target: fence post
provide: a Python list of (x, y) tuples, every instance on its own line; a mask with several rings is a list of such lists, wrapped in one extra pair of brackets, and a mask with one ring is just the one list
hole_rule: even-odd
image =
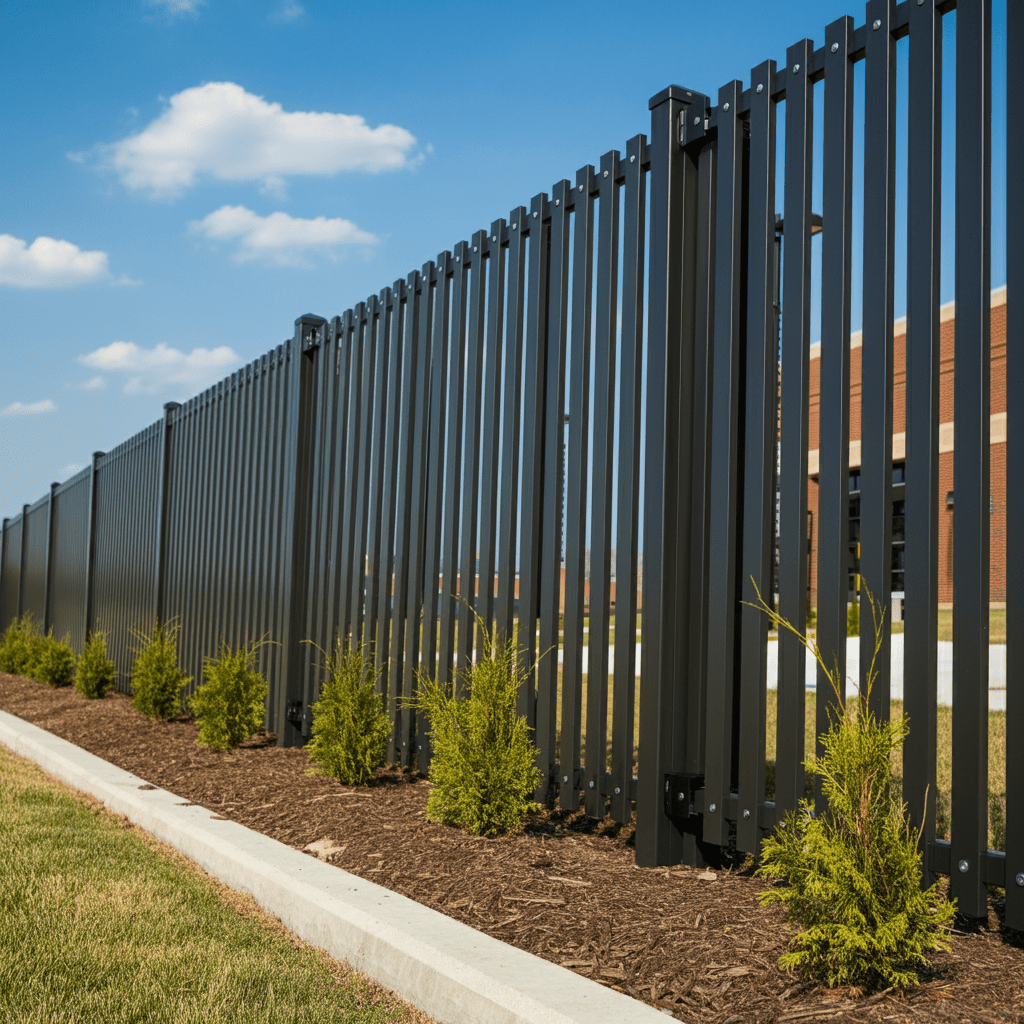
[(18, 607), (18, 619), (22, 618), (24, 614), (24, 596), (28, 543), (28, 524), (27, 517), (30, 506), (25, 503), (22, 507), (21, 523), (22, 531), (19, 572)]
[(87, 532), (86, 573), (85, 639), (87, 640), (94, 627), (95, 604), (94, 600), (95, 578), (96, 504), (96, 477), (99, 461), (106, 453), (97, 450), (93, 455), (90, 469), (89, 486), (90, 491)]
[(315, 360), (317, 350), (325, 336), (327, 320), (307, 313), (295, 321), (295, 333), (290, 345), (288, 372), (287, 441), (288, 462), (285, 477), (283, 564), (285, 573), (283, 592), (285, 608), (280, 664), (282, 677), (278, 682), (273, 726), (281, 746), (302, 746), (303, 716), (310, 713), (302, 704), (304, 689), (302, 677), (303, 653), (301, 646), (306, 621), (311, 469), (310, 441), (316, 413)]
[(636, 862), (643, 867), (678, 862), (683, 856), (698, 857), (691, 835), (684, 841), (685, 824), (665, 812), (666, 774), (687, 768), (686, 743), (690, 680), (690, 557), (694, 482), (692, 478), (694, 421), (706, 411), (695, 404), (694, 377), (698, 190), (698, 154), (690, 144), (703, 139), (708, 97), (672, 85), (651, 99), (650, 255), (648, 352), (645, 369), (647, 394), (646, 467), (644, 498), (644, 641), (641, 650), (640, 759), (637, 800)]
[[(0, 616), (2, 616), (4, 604), (4, 582), (6, 567), (6, 560), (8, 555), (7, 546), (7, 537), (8, 525), (10, 521), (9, 517), (4, 517), (2, 523), (2, 528), (0, 528)], [(0, 620), (0, 629), (6, 629), (8, 622)]]
[(157, 554), (154, 590), (154, 613), (157, 621), (162, 622), (165, 617), (164, 597), (165, 592), (167, 540), (167, 522), (170, 482), (170, 456), (171, 414), (180, 407), (180, 403), (172, 402), (164, 403), (164, 415), (160, 455), (161, 462), (159, 480), (157, 536)]
[(50, 607), (51, 585), (51, 577), (53, 558), (53, 508), (56, 489), (60, 486), (59, 482), (51, 482), (47, 508), (47, 545), (45, 559), (44, 582), (43, 621), (42, 629), (44, 634), (48, 633), (51, 623)]

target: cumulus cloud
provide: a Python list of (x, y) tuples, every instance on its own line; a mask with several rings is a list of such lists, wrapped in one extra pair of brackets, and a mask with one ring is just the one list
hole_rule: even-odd
[(150, 349), (143, 349), (132, 342), (117, 341), (78, 357), (80, 364), (111, 374), (122, 374), (125, 378), (123, 393), (154, 395), (170, 392), (179, 397), (187, 398), (203, 390), (224, 377), (242, 363), (242, 358), (228, 346), (220, 346), (214, 349), (198, 348), (186, 353), (161, 343)]
[(104, 377), (97, 375), (81, 383), (78, 387), (84, 391), (92, 391), (105, 389), (106, 385), (106, 381)]
[(70, 242), (41, 235), (31, 244), (7, 234), (0, 234), (0, 285), (22, 288), (55, 288), (79, 285), (107, 278), (109, 274), (107, 253), (101, 251), (85, 251)]
[(115, 143), (111, 148), (113, 164), (125, 184), (132, 189), (149, 189), (154, 197), (173, 197), (195, 184), (202, 174), (228, 181), (261, 181), (272, 191), (280, 190), (284, 175), (332, 175), (343, 170), (376, 172), (405, 166), (416, 140), (408, 130), (388, 123), (371, 129), (361, 116), (337, 113), (285, 112), (279, 103), (269, 103), (232, 82), (215, 82), (184, 90), (171, 97), (167, 109), (139, 133)]
[(305, 9), (300, 3), (294, 2), (286, 2), (280, 11), (278, 16), (280, 20), (287, 21), (291, 21), (300, 17), (305, 13)]
[(243, 206), (225, 205), (201, 220), (190, 222), (190, 230), (211, 240), (238, 240), (240, 246), (233, 257), (240, 262), (264, 256), (280, 264), (305, 265), (300, 252), (313, 248), (327, 250), (336, 245), (374, 245), (378, 240), (373, 234), (363, 231), (350, 221), (340, 218), (296, 218), (280, 211), (262, 217)]
[(12, 403), (2, 410), (1, 416), (17, 416), (42, 414), (56, 411), (56, 405), (52, 400), (48, 399), (32, 403), (25, 403), (18, 401)]

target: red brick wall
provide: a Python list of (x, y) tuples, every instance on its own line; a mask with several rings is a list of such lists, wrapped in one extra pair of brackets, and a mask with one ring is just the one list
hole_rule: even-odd
[[(1006, 484), (1006, 444), (1002, 442), (990, 445), (992, 505), (990, 544), (990, 601), (1005, 602)], [(939, 454), (939, 602), (947, 605), (952, 602), (952, 511), (946, 509), (945, 494), (953, 490), (954, 450)], [(991, 414), (1006, 413), (1006, 307), (1004, 303), (991, 309)], [(949, 319), (941, 324), (940, 371), (940, 423), (952, 423), (954, 411), (954, 348), (955, 320)], [(894, 346), (893, 430), (896, 434), (905, 432), (906, 396), (906, 338), (903, 325), (898, 323)], [(855, 442), (861, 438), (861, 357), (863, 348), (851, 349), (850, 439)], [(820, 387), (820, 358), (812, 358), (810, 365), (810, 399), (809, 450), (819, 448)], [(812, 476), (808, 483), (808, 508), (813, 513), (811, 555), (811, 601), (816, 604), (818, 495), (817, 480)]]

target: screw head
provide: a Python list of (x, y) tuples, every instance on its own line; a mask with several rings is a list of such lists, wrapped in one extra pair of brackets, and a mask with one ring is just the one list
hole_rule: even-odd
[(472, 251), (477, 252), (478, 250), (478, 248), (475, 244)]
[(511, 226), (513, 230), (517, 229), (517, 223), (515, 222), (513, 222)]
[(959, 861), (958, 868), (961, 873), (965, 873), (969, 870), (969, 865), (968, 860), (964, 859)]
[(560, 206), (560, 201), (561, 200), (557, 199), (555, 201), (555, 206), (558, 207)]
[(881, 20), (877, 19), (873, 23), (872, 27), (876, 32), (881, 26)]
[(1017, 885), (1024, 888), (1024, 872), (1020, 872), (1016, 874), (1015, 880)]
[(492, 242), (497, 242), (497, 236), (495, 235), (496, 236), (492, 236)]
[(700, 119), (699, 115), (694, 117), (693, 123), (695, 126), (699, 125), (700, 121)]
[(685, 800), (685, 795), (682, 791), (677, 794), (677, 802), (684, 802)]
[(536, 211), (533, 212), (533, 217), (536, 218), (539, 216), (538, 212)]
[(715, 803), (711, 803), (708, 808), (709, 812), (710, 813), (714, 813), (716, 810), (716, 805)]
[(834, 42), (831, 47), (831, 52), (836, 54), (837, 50), (838, 52), (839, 46), (838, 42)]
[(635, 155), (631, 155), (629, 159), (630, 159), (630, 163), (636, 162), (635, 161)]
[(567, 784), (569, 780), (568, 777), (569, 776), (563, 776), (563, 784)]
[(457, 263), (461, 261), (461, 257), (460, 256), (456, 256), (456, 261)]
[(763, 91), (763, 84), (758, 84), (756, 88), (756, 93), (760, 95)]
[(606, 178), (609, 176), (609, 172), (608, 171), (604, 171), (603, 173), (603, 177)]
[(730, 104), (728, 102), (724, 103), (723, 108), (724, 111), (728, 111), (729, 109)]
[(665, 783), (665, 793), (669, 792), (670, 788), (670, 785), (668, 780), (666, 780)]
[(614, 791), (615, 795), (620, 795), (621, 791), (620, 787), (615, 787)]
[(800, 68), (800, 64), (798, 63), (793, 66), (793, 73), (796, 74), (799, 72)]
[(749, 820), (751, 816), (751, 813), (749, 809), (743, 809), (742, 815), (744, 820)]
[(584, 188), (583, 184), (578, 186), (578, 191), (581, 192), (583, 192)]
[(589, 788), (591, 789), (595, 788), (595, 784), (594, 781), (590, 781), (589, 784)]

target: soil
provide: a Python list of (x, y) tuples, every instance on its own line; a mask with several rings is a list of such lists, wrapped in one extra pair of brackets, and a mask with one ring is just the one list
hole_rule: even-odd
[(560, 811), (531, 813), (521, 835), (482, 839), (425, 820), (429, 782), (419, 775), (394, 769), (381, 770), (372, 786), (356, 789), (312, 773), (304, 750), (277, 747), (273, 734), (253, 737), (235, 751), (214, 752), (198, 746), (194, 721), (150, 721), (133, 709), (127, 696), (116, 692), (99, 701), (0, 672), (0, 707), (196, 804), (300, 850), (324, 838), (337, 844), (330, 863), (406, 896), (495, 937), (657, 1007), (678, 1020), (706, 1024), (916, 1021), (1021, 1024), (1024, 1020), (1024, 936), (1002, 926), (1001, 891), (992, 889), (987, 922), (959, 922), (950, 951), (935, 955), (921, 985), (908, 991), (828, 990), (779, 969), (777, 962), (795, 931), (780, 908), (763, 909), (757, 899), (768, 883), (741, 869), (707, 871), (685, 867), (639, 869), (634, 865), (633, 828)]

